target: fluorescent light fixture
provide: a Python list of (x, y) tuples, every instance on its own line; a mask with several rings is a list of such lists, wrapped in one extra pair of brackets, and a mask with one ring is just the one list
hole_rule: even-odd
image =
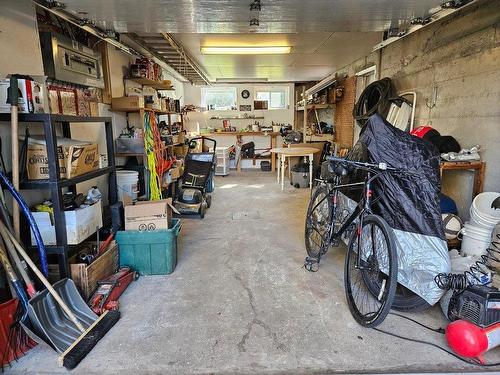
[(216, 78), (216, 83), (249, 83), (264, 82), (268, 82), (268, 78)]
[(334, 73), (324, 79), (304, 92), (307, 96), (312, 95), (324, 89), (332, 84), (336, 82), (337, 78), (336, 74)]
[(201, 54), (216, 54), (237, 55), (260, 54), (288, 54), (291, 50), (291, 46), (258, 46), (222, 47), (201, 47)]

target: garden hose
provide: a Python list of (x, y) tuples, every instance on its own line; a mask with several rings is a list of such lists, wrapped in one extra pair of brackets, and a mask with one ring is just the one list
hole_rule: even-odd
[(384, 118), (387, 116), (391, 103), (389, 99), (394, 96), (395, 90), (390, 78), (383, 78), (383, 79), (373, 82), (364, 89), (355, 105), (353, 111), (353, 115), (359, 126), (363, 127), (367, 121), (373, 114), (378, 113)]
[(157, 168), (161, 163), (162, 158), (161, 151), (161, 140), (158, 129), (156, 117), (153, 112), (147, 112), (144, 116), (144, 144), (147, 157), (147, 166), (149, 173), (149, 184), (145, 184), (149, 189), (149, 200), (158, 200), (162, 199), (161, 184), (161, 178), (158, 174)]
[(30, 211), (28, 206), (22, 197), (19, 193), (13, 186), (9, 180), (4, 174), (0, 172), (0, 181), (9, 191), (15, 200), (18, 204), (21, 210), (25, 216), (30, 226), (37, 245), (41, 265), (42, 273), (46, 276), (48, 276), (48, 265), (45, 247), (42, 238), (35, 220)]

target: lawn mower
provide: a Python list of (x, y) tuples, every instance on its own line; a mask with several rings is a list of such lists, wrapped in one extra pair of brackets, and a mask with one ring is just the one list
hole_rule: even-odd
[[(185, 166), (184, 170), (174, 204), (175, 208), (182, 214), (199, 214), (202, 219), (204, 218), (206, 211), (211, 205), (211, 197), (208, 193), (213, 191), (214, 187), (214, 178), (216, 163), (216, 140), (204, 137), (197, 137), (190, 140), (187, 154), (185, 158)], [(214, 145), (211, 147), (206, 146), (207, 141)]]

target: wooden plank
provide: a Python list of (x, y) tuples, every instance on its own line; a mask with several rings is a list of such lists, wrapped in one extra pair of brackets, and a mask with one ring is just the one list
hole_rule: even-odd
[(479, 170), (482, 168), (484, 168), (485, 162), (479, 161), (474, 161), (472, 162), (442, 162), (440, 166), (441, 170)]
[[(276, 156), (275, 154), (271, 154), (272, 159), (271, 160), (271, 172), (273, 172), (275, 171), (276, 163)], [(275, 148), (276, 146), (276, 137), (271, 137), (271, 149)]]

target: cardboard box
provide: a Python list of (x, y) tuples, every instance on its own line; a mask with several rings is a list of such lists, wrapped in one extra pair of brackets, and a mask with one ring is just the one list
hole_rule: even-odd
[[(58, 145), (58, 154), (60, 173), (60, 178), (71, 178), (94, 170), (99, 168), (99, 156), (97, 144), (78, 144), (74, 145)], [(38, 180), (49, 178), (48, 167), (48, 158), (45, 144), (29, 144), (27, 150), (27, 159), (26, 164), (28, 179)]]
[(178, 134), (178, 143), (184, 144), (185, 140), (185, 133), (184, 131), (179, 133)]
[(88, 145), (78, 145), (70, 146), (66, 148), (66, 164), (67, 178), (71, 178), (83, 174), (90, 172), (99, 168), (99, 161), (98, 144), (90, 144)]
[(178, 213), (178, 211), (173, 207), (171, 198), (155, 201), (138, 202), (134, 205), (125, 206), (125, 230), (153, 231), (161, 229), (168, 229), (172, 227), (172, 218), (173, 212)]
[(136, 110), (143, 108), (144, 108), (144, 99), (143, 97), (133, 96), (129, 96), (131, 97), (112, 98), (112, 109), (117, 111)]
[[(95, 232), (97, 227), (102, 227), (102, 211), (101, 200), (94, 205), (72, 211), (66, 211), (65, 214), (66, 227), (67, 243), (75, 245), (80, 243), (86, 239)], [(56, 239), (55, 227), (48, 212), (31, 212), (38, 226), (42, 238), (45, 245), (57, 245)], [(31, 241), (33, 246), (35, 246), (36, 242), (31, 232)]]
[(99, 117), (99, 109), (98, 102), (94, 102), (92, 101), (89, 103), (90, 107), (90, 116), (97, 117)]
[[(18, 113), (26, 113), (33, 112), (31, 85), (32, 81), (28, 81), (24, 79), (18, 79)], [(10, 112), (11, 105), (7, 102), (8, 94), (8, 90), (10, 86), (10, 79), (6, 78), (4, 79), (0, 79), (0, 113), (6, 113)]]
[(118, 246), (116, 241), (112, 241), (103, 253), (89, 265), (82, 263), (70, 264), (71, 273), (71, 277), (85, 300), (89, 299), (97, 288), (98, 282), (108, 277), (116, 272), (119, 266), (119, 259)]
[[(29, 144), (27, 148), (27, 154), (26, 163), (27, 173), (28, 179), (36, 180), (49, 178), (47, 149), (45, 145), (33, 144)], [(60, 178), (66, 178), (67, 173), (66, 168), (66, 154), (62, 146), (58, 146), (58, 156), (60, 172)]]
[(178, 179), (180, 176), (181, 167), (180, 166), (176, 166), (174, 167), (173, 167), (169, 170), (171, 178), (174, 179)]

